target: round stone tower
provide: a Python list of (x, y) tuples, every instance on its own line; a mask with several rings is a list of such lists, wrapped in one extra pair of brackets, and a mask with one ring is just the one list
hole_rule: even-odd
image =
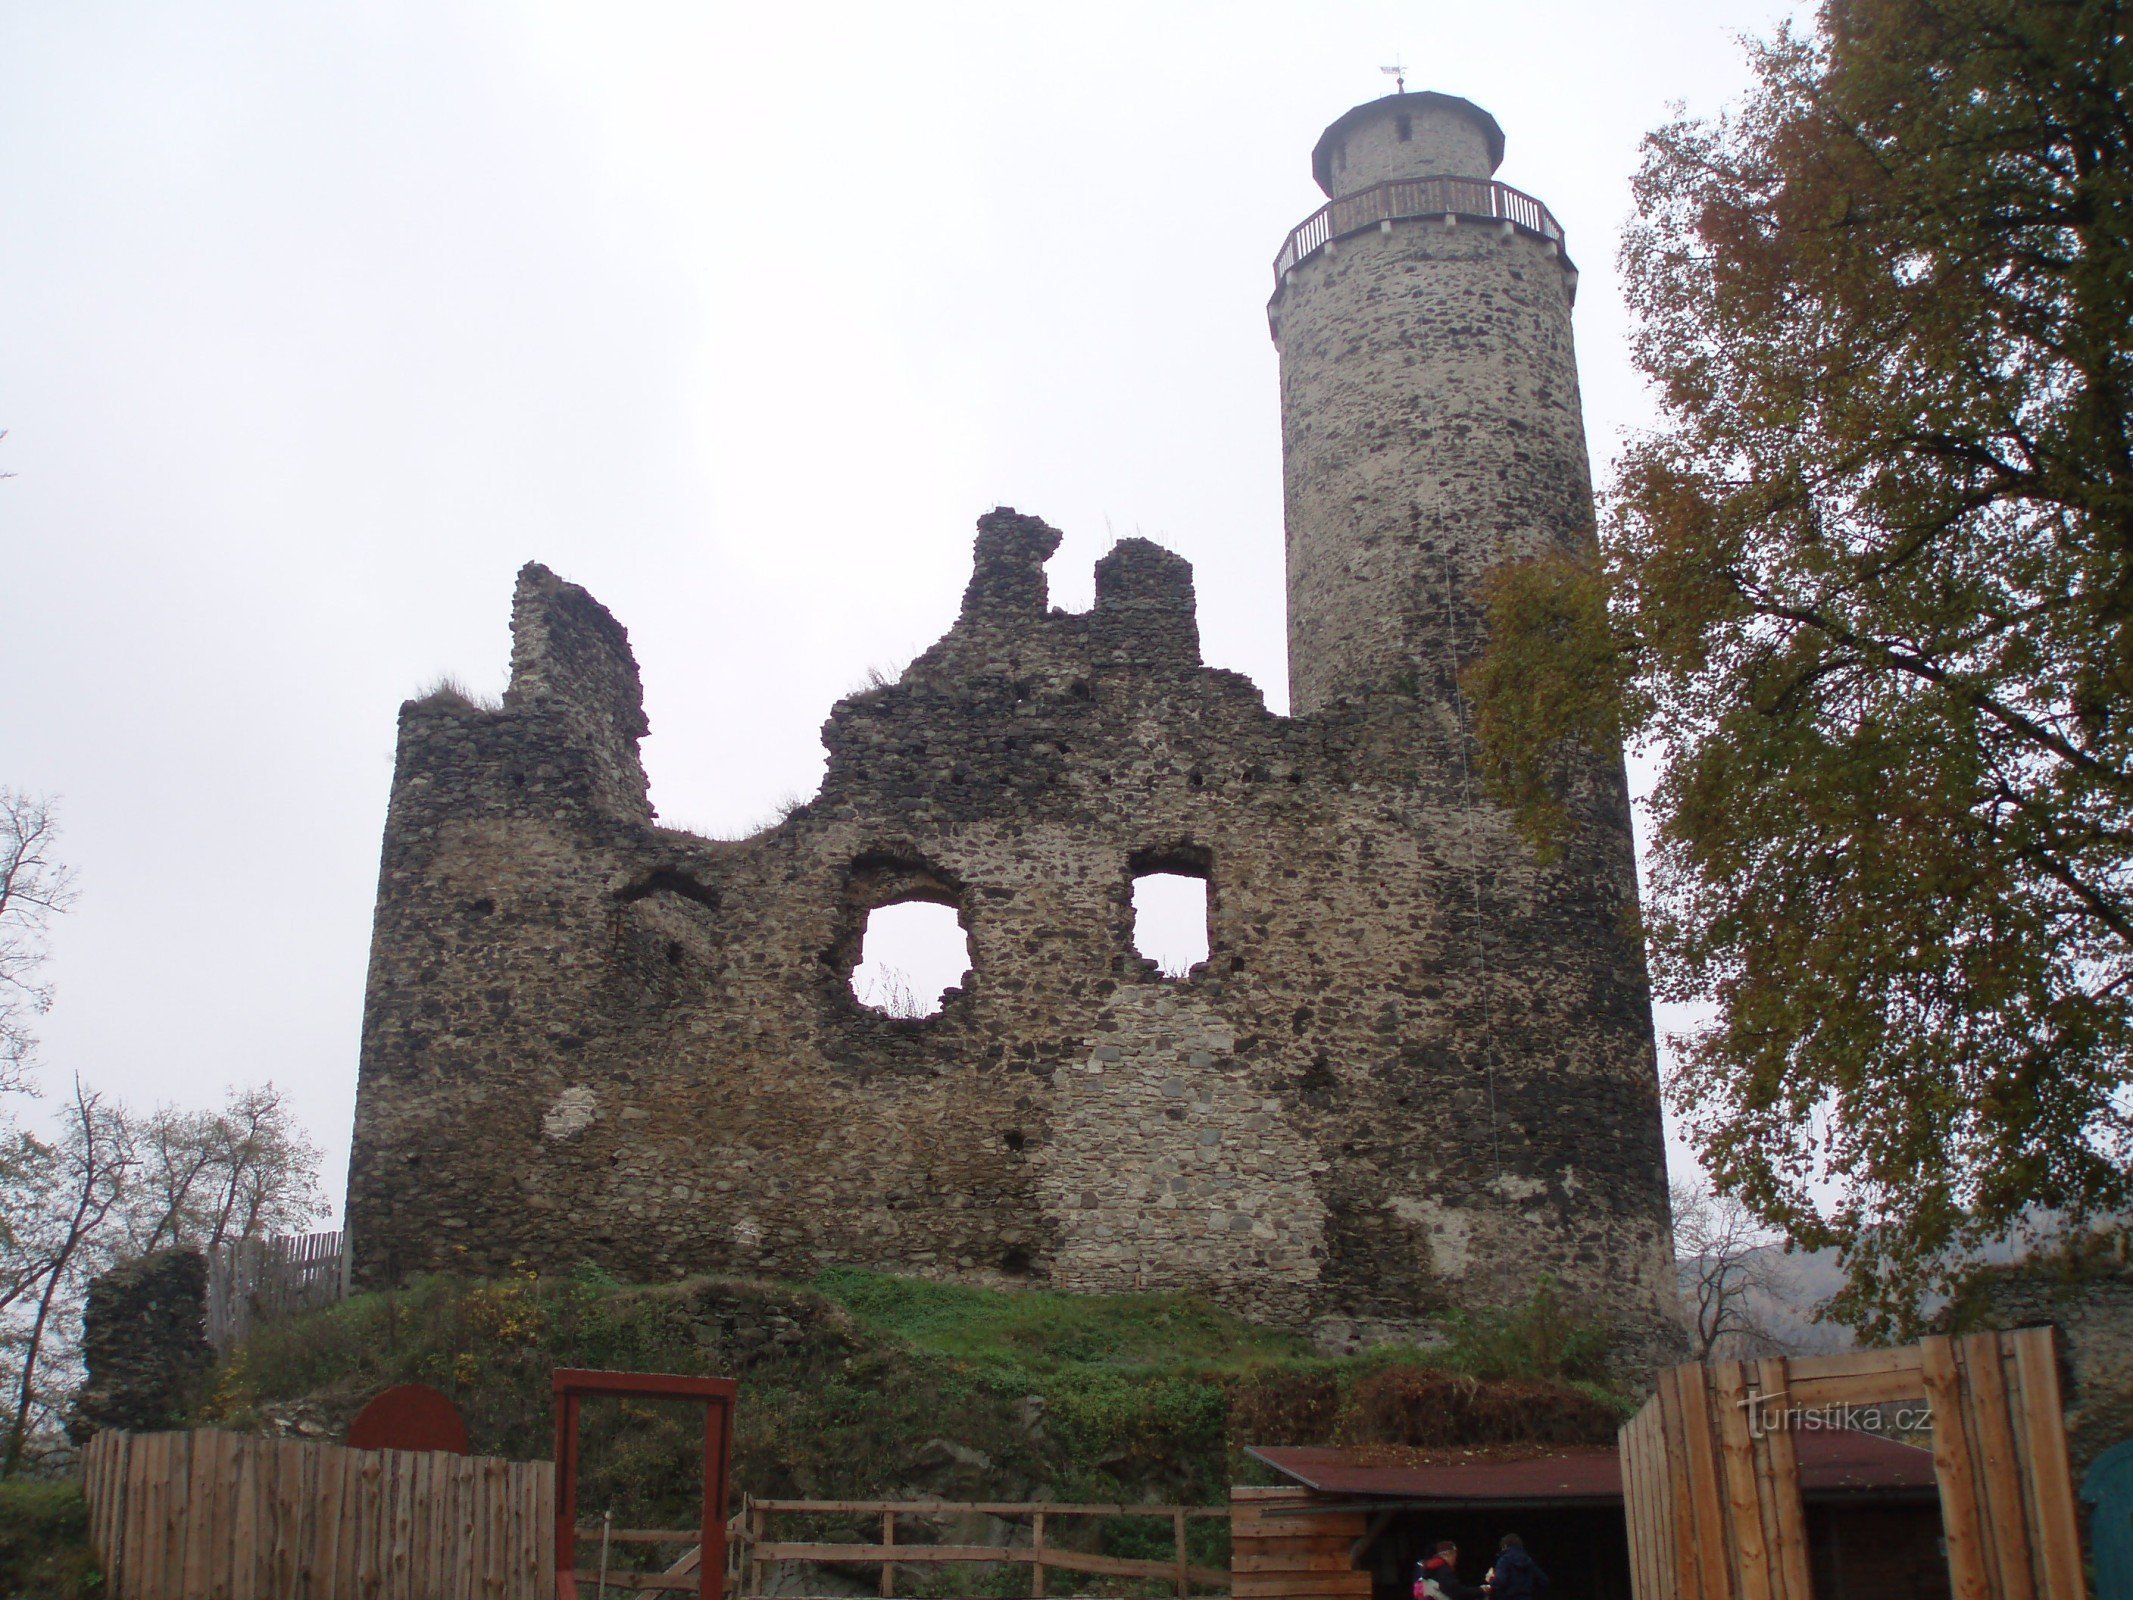
[(1313, 152), (1313, 174), (1331, 202), (1293, 231), (1276, 263), (1277, 285), (1268, 315), (1281, 360), (1291, 698), (1297, 714), (1389, 692), (1420, 697), (1451, 719), (1456, 673), (1481, 643), (1477, 582), (1492, 565), (1586, 538), (1592, 525), (1591, 486), (1572, 342), (1571, 309), (1576, 279), (1558, 226), (1541, 203), (1492, 179), (1505, 143), (1490, 114), (1460, 98), (1427, 92), (1391, 95), (1354, 108), (1328, 127)]
[[(1485, 645), (1484, 578), (1504, 563), (1589, 543), (1594, 512), (1570, 322), (1576, 277), (1556, 221), (1539, 201), (1493, 180), (1505, 143), (1495, 119), (1463, 98), (1403, 92), (1349, 110), (1317, 142), (1312, 170), (1330, 202), (1293, 231), (1277, 259), (1270, 323), (1280, 353), (1292, 712), (1337, 751), (1350, 785), (1407, 836), (1369, 859), (1383, 948), (1411, 952), (1358, 984), (1365, 1003), (1386, 1000), (1389, 1053), (1326, 1051), (1329, 1148), (1367, 1150), (1401, 1127), (1379, 1191), (1351, 1168), (1330, 1199), (1328, 1269), (1362, 1327), (1439, 1303), (1507, 1305), (1550, 1276), (1616, 1331), (1618, 1360), (1653, 1365), (1679, 1356), (1662, 1124), (1625, 773), (1619, 751), (1585, 751), (1562, 764), (1568, 828), (1559, 853), (1544, 861), (1482, 784), (1459, 675)], [(1396, 887), (1391, 858), (1404, 848), (1427, 867), (1427, 884)], [(1406, 1251), (1422, 1264), (1403, 1287), (1394, 1268)]]

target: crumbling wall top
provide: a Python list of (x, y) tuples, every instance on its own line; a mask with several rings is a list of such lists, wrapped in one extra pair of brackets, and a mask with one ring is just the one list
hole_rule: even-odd
[(645, 780), (637, 743), (649, 730), (639, 672), (624, 627), (582, 587), (564, 580), (538, 562), (528, 562), (519, 573), (513, 601), (511, 679), (503, 699), (506, 710), (536, 713), (553, 721), (567, 744), (590, 765), (593, 790), (602, 803), (627, 815), (650, 817)]
[(965, 592), (962, 610), (966, 617), (986, 613), (1022, 613), (1042, 615), (1049, 599), (1044, 564), (1058, 547), (1062, 535), (1039, 518), (1023, 515), (1004, 505), (979, 517), (973, 573)]
[(1192, 566), (1186, 559), (1138, 536), (1121, 541), (1095, 565), (1095, 621), (1100, 646), (1116, 659), (1147, 666), (1198, 667), (1201, 661)]

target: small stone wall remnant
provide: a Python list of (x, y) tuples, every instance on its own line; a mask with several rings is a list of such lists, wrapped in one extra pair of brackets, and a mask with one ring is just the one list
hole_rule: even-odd
[(122, 1264), (92, 1280), (86, 1299), (82, 1347), (87, 1376), (67, 1428), (78, 1445), (106, 1427), (135, 1432), (163, 1430), (182, 1424), (215, 1357), (206, 1337), (207, 1261), (192, 1248), (157, 1251)]

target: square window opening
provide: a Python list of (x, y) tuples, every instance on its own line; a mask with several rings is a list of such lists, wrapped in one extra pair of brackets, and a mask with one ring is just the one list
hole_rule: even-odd
[(1134, 948), (1141, 957), (1154, 961), (1164, 978), (1181, 979), (1209, 958), (1208, 883), (1204, 877), (1170, 872), (1150, 872), (1133, 877)]
[(940, 1013), (948, 989), (962, 985), (970, 966), (969, 940), (953, 907), (929, 901), (911, 900), (877, 907), (868, 914), (859, 961), (849, 976), (853, 996), (866, 1008), (895, 1019), (920, 1020)]

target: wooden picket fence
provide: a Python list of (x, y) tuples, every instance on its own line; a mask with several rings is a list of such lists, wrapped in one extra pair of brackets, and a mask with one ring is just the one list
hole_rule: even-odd
[(377, 1451), (201, 1430), (133, 1435), (109, 1430), (91, 1439), (82, 1462), (93, 1540), (115, 1600), (475, 1600), (551, 1600), (555, 1592), (553, 1465), (425, 1452)]
[(205, 1335), (216, 1350), (225, 1352), (245, 1338), (256, 1320), (321, 1308), (337, 1303), (346, 1294), (345, 1235), (338, 1230), (310, 1234), (246, 1239), (209, 1250)]

